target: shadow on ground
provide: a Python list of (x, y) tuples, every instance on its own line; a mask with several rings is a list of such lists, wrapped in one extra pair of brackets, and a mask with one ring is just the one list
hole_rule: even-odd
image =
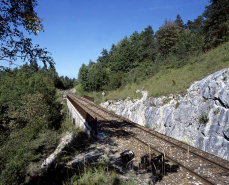
[[(109, 138), (111, 137), (106, 137), (99, 140), (91, 139), (89, 140), (84, 133), (79, 133), (75, 138), (71, 145), (67, 146), (65, 149), (55, 162), (41, 173), (33, 176), (28, 184), (38, 184), (36, 185), (45, 184), (50, 184), (61, 185), (67, 182), (70, 182), (71, 178), (74, 176), (78, 177), (84, 173), (86, 169), (90, 168), (93, 169), (98, 168), (98, 163), (102, 167), (107, 168), (107, 173), (111, 175), (111, 171), (115, 171), (119, 176), (123, 177), (127, 177), (130, 172), (140, 179), (138, 180), (144, 180), (146, 174), (148, 179), (147, 183), (154, 183), (162, 180), (163, 176), (167, 175), (170, 173), (176, 173), (180, 167), (176, 165), (171, 165), (168, 160), (164, 160), (164, 155), (157, 155), (153, 153), (149, 156), (149, 154), (146, 154), (141, 157), (141, 162), (138, 166), (134, 165), (132, 161), (125, 163), (120, 159), (120, 154), (117, 150), (118, 145)], [(112, 124), (115, 122), (115, 124), (122, 124), (122, 127), (131, 127), (131, 124), (125, 124), (114, 121), (111, 122), (98, 122), (99, 132), (104, 132), (106, 136), (115, 136), (123, 139), (127, 139), (131, 137), (121, 130), (119, 130)], [(123, 180), (117, 177), (113, 179), (113, 184), (117, 185), (119, 184), (123, 184)], [(137, 180), (135, 184), (140, 184)]]

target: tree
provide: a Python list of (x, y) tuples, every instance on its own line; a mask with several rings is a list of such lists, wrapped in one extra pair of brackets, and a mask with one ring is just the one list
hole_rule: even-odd
[(103, 90), (103, 87), (107, 84), (108, 78), (105, 70), (101, 64), (102, 63), (96, 63), (95, 65), (91, 66), (88, 70), (87, 78), (88, 80), (88, 90), (91, 91), (96, 91)]
[(204, 44), (206, 49), (210, 48), (215, 47), (221, 43), (229, 40), (229, 0), (210, 0), (211, 4), (205, 7), (205, 10), (203, 14), (203, 17), (205, 17), (204, 23), (203, 32), (205, 36), (205, 42)]
[(156, 37), (159, 50), (159, 51), (163, 57), (165, 57), (171, 52), (175, 52), (175, 47), (174, 47), (178, 41), (179, 33), (179, 27), (174, 21), (166, 20), (165, 21), (163, 25), (162, 25), (156, 33)]
[(199, 33), (195, 32), (191, 30), (183, 30), (179, 35), (178, 41), (176, 45), (176, 52), (177, 56), (179, 59), (183, 59), (188, 57), (196, 52), (202, 51), (203, 43), (203, 35), (202, 35)]
[(84, 64), (82, 64), (81, 69), (80, 67), (78, 77), (80, 84), (81, 84), (84, 91), (88, 91), (89, 90), (88, 83), (88, 75), (87, 77), (88, 73), (88, 67)]
[(97, 58), (97, 62), (101, 63), (102, 67), (105, 68), (107, 67), (109, 60), (109, 55), (107, 50), (103, 48), (102, 53), (101, 51), (102, 56), (99, 56), (98, 60)]
[[(20, 57), (23, 61), (36, 61), (37, 59), (43, 62), (46, 68), (47, 62), (50, 66), (54, 66), (54, 62), (52, 58), (46, 48), (42, 48), (38, 45), (33, 46), (31, 38), (25, 38), (20, 28), (23, 27), (27, 32), (32, 33), (36, 35), (41, 31), (43, 31), (42, 19), (40, 19), (34, 9), (38, 5), (36, 0), (2, 0), (0, 3), (0, 38), (1, 42), (0, 55), (0, 60), (4, 60), (12, 64)], [(4, 69), (4, 66), (0, 66), (0, 68)]]
[(204, 24), (204, 20), (203, 16), (198, 16), (197, 19), (194, 19), (193, 28), (193, 30), (194, 32), (202, 34)]
[(180, 15), (178, 13), (175, 21), (175, 22), (179, 27), (181, 30), (184, 29), (184, 23)]
[(193, 31), (194, 32), (202, 34), (203, 24), (204, 26), (204, 20), (203, 16), (198, 16), (196, 20), (195, 18), (194, 21), (192, 21), (188, 20), (186, 25), (185, 26), (186, 29), (189, 30)]
[(125, 39), (123, 39), (117, 43), (117, 46), (115, 47), (115, 51), (112, 56), (112, 60), (110, 60), (108, 68), (109, 67), (111, 71), (112, 72), (116, 72), (120, 71), (127, 72), (132, 68), (133, 68), (134, 58), (134, 53), (131, 46), (131, 40), (126, 37), (123, 38)]
[(150, 60), (154, 60), (156, 55), (156, 43), (154, 37), (154, 32), (151, 26), (150, 25), (142, 32), (141, 33), (141, 44), (143, 48), (141, 55), (142, 55), (143, 60), (150, 59)]

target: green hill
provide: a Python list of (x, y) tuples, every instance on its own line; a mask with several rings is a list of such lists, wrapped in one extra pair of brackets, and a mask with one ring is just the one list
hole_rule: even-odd
[[(229, 41), (228, 43), (223, 44), (218, 47), (200, 55), (189, 59), (187, 64), (179, 68), (172, 68), (164, 66), (158, 73), (151, 77), (146, 80), (135, 83), (129, 84), (124, 87), (120, 87), (119, 89), (110, 91), (105, 91), (106, 95), (105, 96), (105, 100), (124, 99), (128, 97), (133, 98), (141, 97), (141, 94), (136, 92), (137, 89), (141, 90), (145, 90), (149, 91), (149, 96), (156, 97), (169, 94), (185, 94), (187, 88), (189, 88), (192, 83), (196, 81), (200, 80), (209, 75), (221, 69), (229, 67)], [(91, 92), (86, 94), (95, 98), (95, 103), (100, 103), (102, 100), (102, 92)], [(78, 93), (82, 93), (80, 90), (80, 86), (77, 86)]]

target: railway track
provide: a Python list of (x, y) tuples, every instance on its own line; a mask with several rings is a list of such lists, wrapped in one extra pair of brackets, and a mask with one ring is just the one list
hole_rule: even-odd
[(83, 98), (77, 97), (73, 95), (69, 94), (67, 95), (71, 98), (87, 111), (93, 116), (104, 120), (112, 122), (116, 127), (121, 129), (135, 139), (140, 143), (146, 146), (150, 146), (151, 149), (162, 155), (167, 159), (187, 170), (187, 171), (201, 180), (205, 184), (229, 184), (229, 161), (224, 160), (213, 155), (205, 152), (196, 148), (190, 146), (184, 143), (159, 133), (151, 129), (147, 129), (127, 119), (110, 112), (107, 110), (98, 106), (91, 102)]

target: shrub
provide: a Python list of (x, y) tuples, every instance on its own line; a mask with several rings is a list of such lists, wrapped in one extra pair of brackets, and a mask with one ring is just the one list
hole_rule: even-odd
[(10, 161), (10, 162), (6, 164), (6, 166), (1, 175), (2, 177), (2, 183), (5, 184), (10, 184), (14, 185), (23, 183), (24, 181), (24, 177), (26, 169), (27, 163), (25, 156), (25, 150), (23, 149), (19, 149), (16, 154)]
[(175, 109), (177, 109), (179, 107), (180, 103), (178, 101), (175, 105)]
[(145, 124), (145, 128), (151, 128), (149, 124)]
[(207, 124), (209, 120), (208, 116), (204, 113), (202, 113), (202, 114), (199, 118), (199, 123), (205, 125)]
[(217, 109), (215, 110), (214, 111), (214, 115), (215, 115), (219, 114), (220, 110), (221, 109)]

